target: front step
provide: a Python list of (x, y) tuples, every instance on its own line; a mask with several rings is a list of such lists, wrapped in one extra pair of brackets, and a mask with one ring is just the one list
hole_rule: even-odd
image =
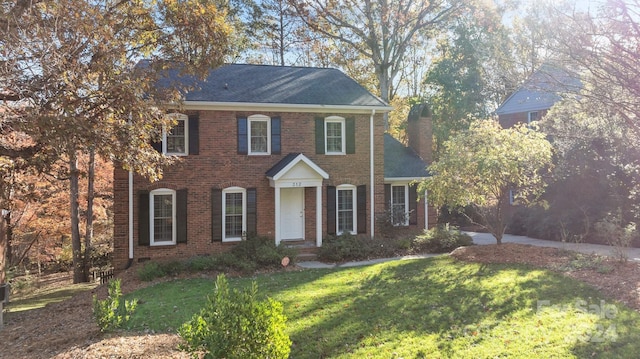
[(295, 249), (297, 253), (296, 262), (313, 261), (317, 260), (317, 254), (318, 248), (315, 243), (315, 241), (293, 240), (287, 240), (285, 241), (281, 241), (281, 245), (282, 244), (289, 248)]

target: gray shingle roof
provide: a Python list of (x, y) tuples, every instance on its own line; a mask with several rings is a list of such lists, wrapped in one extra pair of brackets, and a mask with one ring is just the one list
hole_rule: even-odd
[(269, 177), (273, 177), (286, 167), (287, 165), (297, 158), (300, 153), (290, 153), (282, 159), (266, 172), (266, 176)]
[(340, 71), (336, 69), (242, 64), (228, 64), (212, 70), (204, 81), (194, 81), (193, 77), (181, 76), (178, 70), (169, 70), (168, 78), (160, 81), (161, 85), (176, 81), (180, 81), (197, 85), (195, 89), (185, 94), (184, 101), (194, 101), (236, 103), (282, 104), (307, 105), (324, 105), (389, 107), (386, 103)]
[(390, 135), (390, 134), (384, 133), (384, 178), (421, 178), (429, 176), (429, 174), (426, 168), (427, 164), (418, 156), (414, 150), (404, 145)]
[(579, 90), (581, 86), (580, 81), (574, 76), (562, 70), (546, 65), (537, 71), (517, 90), (502, 103), (495, 112), (499, 115), (544, 110), (550, 108), (561, 99), (560, 93), (575, 92)]

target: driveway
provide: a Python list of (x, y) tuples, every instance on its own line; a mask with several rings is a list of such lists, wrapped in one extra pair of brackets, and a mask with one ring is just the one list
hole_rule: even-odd
[[(581, 243), (570, 243), (553, 241), (530, 238), (525, 236), (520, 236), (505, 234), (503, 237), (503, 243), (517, 243), (543, 247), (552, 247), (570, 250), (586, 254), (596, 254), (606, 256), (618, 257), (615, 252), (617, 248), (605, 245)], [(305, 268), (321, 268), (350, 267), (374, 264), (394, 260), (398, 260), (422, 258), (432, 257), (439, 254), (426, 254), (422, 255), (414, 255), (391, 258), (384, 258), (362, 261), (356, 261), (338, 264), (315, 261), (308, 261), (296, 263), (299, 266)], [(466, 233), (472, 237), (474, 244), (479, 245), (497, 244), (495, 239), (490, 233), (472, 232), (467, 231)], [(624, 250), (629, 260), (640, 262), (640, 248), (626, 248)]]
[[(528, 244), (536, 246), (561, 248), (587, 254), (594, 254), (617, 257), (616, 252), (617, 248), (611, 246), (595, 244), (581, 243), (572, 243), (544, 240), (531, 238), (524, 236), (520, 236), (505, 234), (502, 240), (503, 243), (513, 243)], [(495, 238), (490, 233), (470, 232), (464, 232), (472, 237), (474, 244), (480, 245), (495, 244), (496, 242)], [(640, 248), (625, 248), (624, 250), (629, 260), (640, 261)]]

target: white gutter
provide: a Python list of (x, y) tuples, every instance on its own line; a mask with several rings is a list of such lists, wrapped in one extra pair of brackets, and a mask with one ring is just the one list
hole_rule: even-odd
[(227, 102), (199, 101), (184, 101), (179, 104), (170, 104), (169, 106), (180, 107), (185, 110), (224, 110), (231, 111), (238, 110), (267, 111), (290, 112), (330, 112), (351, 113), (366, 114), (371, 113), (375, 114), (376, 110), (380, 112), (390, 112), (393, 108), (389, 106), (345, 105), (330, 105), (306, 104), (261, 103)]
[(429, 177), (385, 177), (384, 180), (385, 183), (398, 182), (405, 182), (422, 181), (428, 178)]
[[(129, 260), (125, 268), (129, 268), (133, 261), (134, 255), (134, 234), (133, 236), (134, 224), (133, 201), (134, 200), (133, 193), (134, 186), (133, 185), (133, 172), (130, 168), (128, 175), (128, 232), (129, 252), (128, 256)], [(132, 121), (131, 113), (129, 116), (128, 124), (131, 125)]]
[(370, 230), (371, 238), (374, 238), (375, 234), (375, 192), (374, 188), (375, 184), (374, 171), (374, 117), (377, 109), (372, 109), (370, 119), (370, 223)]
[(129, 256), (129, 260), (133, 260), (134, 256), (134, 238), (133, 231), (134, 225), (133, 216), (134, 218), (133, 209), (133, 173), (130, 169), (129, 174), (128, 185), (128, 206), (129, 204), (128, 213), (128, 218), (129, 224), (128, 222)]

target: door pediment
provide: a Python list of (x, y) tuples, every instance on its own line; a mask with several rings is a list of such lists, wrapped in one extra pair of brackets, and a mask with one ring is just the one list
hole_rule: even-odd
[(266, 173), (272, 187), (288, 188), (291, 187), (313, 187), (322, 186), (323, 179), (328, 179), (329, 175), (316, 164), (301, 153), (293, 153), (286, 156)]

